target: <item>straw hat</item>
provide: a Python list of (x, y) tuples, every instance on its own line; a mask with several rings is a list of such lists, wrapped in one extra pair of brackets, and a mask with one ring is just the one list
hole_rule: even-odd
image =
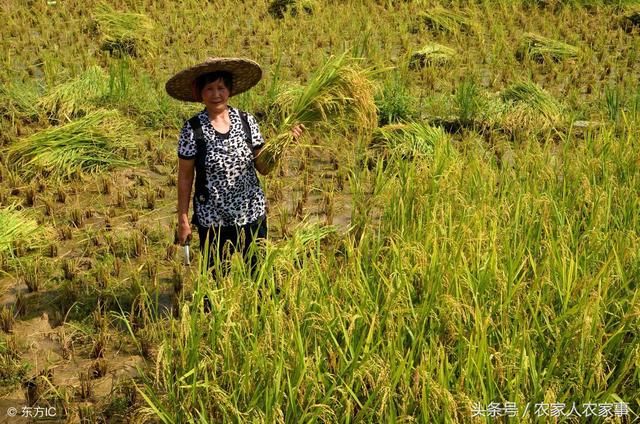
[(183, 70), (178, 73), (168, 80), (165, 86), (167, 93), (171, 96), (179, 100), (194, 102), (200, 102), (195, 92), (195, 80), (200, 76), (211, 72), (220, 71), (226, 71), (232, 74), (233, 82), (233, 88), (230, 97), (239, 94), (249, 89), (259, 82), (262, 75), (262, 71), (258, 63), (248, 59), (240, 58), (220, 58), (210, 57), (203, 62)]

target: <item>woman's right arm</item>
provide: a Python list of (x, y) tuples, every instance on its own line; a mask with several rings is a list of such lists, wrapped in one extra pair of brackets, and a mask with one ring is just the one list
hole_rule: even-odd
[(195, 159), (185, 159), (179, 158), (178, 169), (178, 179), (177, 183), (178, 193), (178, 240), (181, 245), (183, 245), (191, 233), (191, 228), (189, 216), (189, 206), (194, 177)]

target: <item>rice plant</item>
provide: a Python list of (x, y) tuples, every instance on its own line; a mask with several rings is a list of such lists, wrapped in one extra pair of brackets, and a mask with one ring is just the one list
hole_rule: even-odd
[(482, 106), (482, 98), (481, 98), (478, 86), (472, 78), (466, 78), (457, 89), (454, 98), (460, 120), (463, 125), (467, 125), (473, 123), (479, 113), (479, 111)]
[(411, 91), (398, 73), (394, 73), (391, 79), (387, 80), (383, 85), (382, 90), (375, 97), (376, 104), (378, 111), (378, 125), (383, 125), (410, 120), (417, 115), (417, 99), (412, 95)]
[(127, 151), (133, 149), (136, 131), (134, 125), (115, 111), (98, 110), (78, 119), (58, 127), (49, 128), (19, 140), (10, 145), (7, 150), (13, 165), (26, 176), (33, 176), (40, 174), (53, 178), (66, 179), (76, 176), (83, 172), (95, 172), (116, 167), (130, 166), (136, 162), (125, 158)]
[(616, 87), (609, 86), (605, 88), (604, 98), (605, 96), (605, 103), (607, 114), (608, 120), (615, 122), (618, 118), (622, 109), (622, 95), (619, 89)]
[(75, 118), (83, 116), (92, 111), (96, 110), (100, 105), (101, 100), (107, 95), (108, 89), (108, 77), (104, 70), (98, 66), (92, 66), (76, 78), (55, 87), (43, 97), (38, 100), (37, 106), (46, 112), (50, 118), (63, 122), (70, 121)]
[(426, 45), (421, 49), (413, 53), (410, 58), (409, 67), (413, 69), (417, 69), (430, 66), (443, 66), (449, 64), (453, 59), (456, 53), (454, 49), (437, 43), (431, 43)]
[(317, 128), (351, 128), (363, 132), (371, 131), (377, 124), (377, 112), (374, 96), (374, 86), (371, 79), (373, 71), (359, 67), (346, 53), (328, 60), (309, 80), (305, 87), (297, 87), (286, 90), (279, 95), (278, 100), (283, 118), (273, 140), (266, 144), (260, 155), (266, 163), (272, 166), (278, 161), (282, 153), (293, 141), (290, 128), (299, 123), (310, 129)]
[(527, 57), (539, 62), (551, 60), (557, 62), (568, 59), (576, 59), (580, 53), (580, 49), (572, 45), (556, 40), (548, 38), (532, 33), (525, 33), (521, 38), (520, 44), (516, 52), (516, 56), (520, 61)]
[(154, 37), (154, 25), (152, 20), (148, 16), (139, 13), (121, 12), (114, 10), (111, 6), (106, 3), (100, 3), (93, 14), (99, 30), (103, 49), (118, 54), (125, 54), (133, 56), (149, 55), (153, 56), (153, 52), (156, 47), (156, 40)]

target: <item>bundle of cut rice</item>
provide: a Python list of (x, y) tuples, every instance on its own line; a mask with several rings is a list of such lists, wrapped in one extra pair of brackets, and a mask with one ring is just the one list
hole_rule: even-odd
[(445, 65), (451, 62), (455, 54), (455, 49), (436, 43), (432, 43), (425, 46), (420, 50), (412, 54), (410, 59), (409, 66), (410, 68), (415, 69), (431, 66), (440, 66)]
[(291, 131), (294, 125), (301, 124), (310, 129), (322, 127), (341, 128), (345, 129), (354, 128), (358, 131), (371, 131), (377, 126), (377, 110), (374, 97), (374, 86), (370, 78), (373, 71), (359, 67), (355, 62), (345, 54), (330, 59), (309, 81), (305, 87), (297, 87), (286, 90), (278, 96), (277, 101), (282, 116), (276, 137), (265, 145), (258, 160), (263, 160), (270, 168), (277, 162), (283, 152), (293, 141)]
[(119, 54), (125, 54), (136, 56), (146, 53), (151, 55), (156, 43), (153, 34), (154, 26), (152, 20), (144, 14), (123, 12), (115, 11), (111, 6), (106, 3), (101, 3), (97, 8), (93, 16), (101, 33), (102, 49)]
[(539, 62), (543, 62), (547, 60), (552, 60), (558, 62), (562, 60), (576, 58), (581, 51), (576, 47), (566, 43), (548, 38), (532, 33), (525, 33), (522, 37), (519, 47), (516, 52), (516, 56), (518, 60), (522, 60), (527, 57)]
[(82, 172), (91, 172), (119, 166), (128, 166), (135, 163), (124, 158), (128, 150), (134, 147), (135, 127), (133, 123), (120, 115), (117, 111), (97, 110), (79, 119), (60, 126), (49, 128), (19, 140), (9, 145), (8, 149), (9, 161), (22, 174), (30, 176), (40, 173), (55, 178), (67, 179)]
[(49, 232), (46, 228), (39, 225), (36, 220), (30, 217), (26, 212), (17, 210), (15, 205), (4, 208), (0, 208), (0, 254), (12, 254), (13, 250), (17, 243), (21, 243), (26, 248), (30, 249), (44, 246)]
[(629, 31), (636, 27), (640, 27), (640, 5), (634, 5), (636, 6), (631, 6), (627, 8), (622, 16), (622, 23), (623, 27)]
[(304, 12), (307, 14), (312, 14), (316, 6), (315, 2), (312, 0), (272, 0), (269, 5), (268, 10), (269, 14), (275, 18), (279, 19), (283, 19), (287, 11), (293, 16), (295, 16), (300, 12)]
[(540, 113), (550, 120), (556, 120), (562, 115), (562, 108), (555, 99), (555, 98), (535, 83), (531, 82), (520, 82), (512, 85), (500, 93), (501, 97), (504, 101), (518, 103), (523, 103)]
[(37, 100), (41, 95), (41, 88), (38, 84), (32, 83), (26, 83), (19, 81), (12, 81), (5, 84), (0, 84), (0, 117), (5, 117), (11, 120), (18, 119), (22, 119), (34, 122), (38, 120), (39, 114), (36, 106)]
[(97, 108), (100, 101), (108, 92), (109, 86), (109, 78), (102, 68), (98, 66), (92, 66), (79, 76), (69, 81), (57, 86), (50, 92), (38, 101), (38, 107), (45, 111), (50, 117), (62, 121), (69, 121), (75, 118), (83, 115)]
[(500, 118), (500, 125), (502, 129), (509, 133), (543, 133), (557, 127), (561, 124), (563, 116), (563, 109), (556, 99), (536, 84), (532, 82), (520, 82), (509, 87), (500, 94), (501, 99), (506, 103)]
[(434, 31), (442, 31), (450, 33), (467, 32), (473, 29), (472, 20), (464, 14), (440, 7), (436, 7), (426, 12), (422, 12), (417, 16), (424, 21), (428, 28)]
[(434, 152), (437, 145), (444, 144), (449, 144), (450, 139), (446, 132), (440, 127), (434, 127), (427, 124), (416, 122), (394, 124), (375, 129), (370, 147), (381, 152), (383, 156), (394, 156), (404, 158), (409, 158), (431, 156)]

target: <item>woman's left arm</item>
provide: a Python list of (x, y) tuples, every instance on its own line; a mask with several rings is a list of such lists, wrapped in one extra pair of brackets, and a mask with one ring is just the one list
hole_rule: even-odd
[(273, 170), (274, 164), (270, 163), (265, 160), (266, 155), (259, 155), (263, 148), (263, 146), (253, 150), (254, 158), (254, 165), (256, 169), (260, 174), (265, 175), (269, 174)]

